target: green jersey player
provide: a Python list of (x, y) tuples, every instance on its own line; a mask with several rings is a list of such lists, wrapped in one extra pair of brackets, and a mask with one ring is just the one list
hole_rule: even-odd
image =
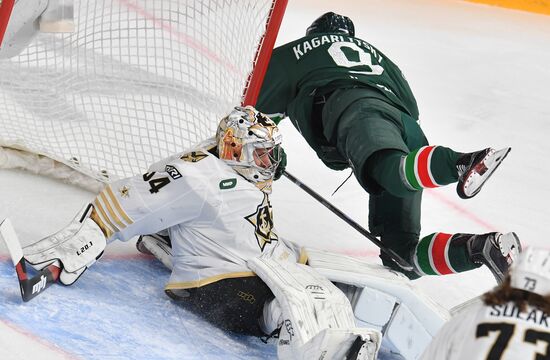
[[(422, 189), (457, 183), (457, 193), (462, 198), (470, 198), (476, 195), (511, 149), (494, 150), (490, 148), (470, 153), (460, 153), (444, 146), (430, 146), (418, 122), (419, 113), (415, 98), (407, 81), (398, 67), (384, 54), (371, 44), (355, 36), (354, 23), (347, 17), (330, 12), (316, 19), (306, 31), (306, 36), (274, 49), (257, 105), (261, 112), (287, 116), (324, 163), (331, 169), (340, 170), (351, 167), (359, 183), (370, 194), (369, 213), (369, 226), (372, 233), (380, 238), (385, 245), (415, 265), (416, 271), (407, 275), (412, 278), (422, 275), (441, 275), (474, 269), (484, 263), (490, 268), (497, 280), (501, 279), (521, 247), (516, 234), (487, 233), (482, 235), (433, 233), (420, 239), (420, 220)], [(383, 263), (392, 267), (397, 267), (385, 254), (381, 254)]]

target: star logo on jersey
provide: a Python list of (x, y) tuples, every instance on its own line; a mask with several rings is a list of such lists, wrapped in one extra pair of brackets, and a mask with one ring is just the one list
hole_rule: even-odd
[(200, 151), (194, 151), (183, 155), (180, 159), (184, 161), (195, 163), (202, 160), (208, 156), (208, 155)]
[(124, 186), (119, 189), (120, 196), (123, 198), (129, 198), (130, 196), (130, 188), (126, 186)]
[(244, 218), (255, 227), (255, 235), (259, 246), (262, 252), (268, 243), (270, 244), (274, 241), (278, 241), (278, 236), (272, 231), (273, 227), (273, 222), (272, 207), (269, 201), (268, 195), (264, 193), (264, 197), (262, 203), (257, 207), (256, 212)]

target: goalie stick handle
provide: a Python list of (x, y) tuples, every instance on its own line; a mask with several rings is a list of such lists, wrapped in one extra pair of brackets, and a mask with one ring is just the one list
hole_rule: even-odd
[(386, 254), (405, 271), (409, 271), (416, 272), (415, 268), (413, 267), (405, 260), (391, 249), (385, 246), (381, 241), (368, 231), (337, 208), (309, 187), (292, 175), (286, 171), (282, 173), (291, 181), (327, 208), (336, 215), (347, 223), (377, 246), (382, 251)]
[(6, 245), (14, 266), (17, 266), (23, 257), (23, 251), (19, 242), (16, 234), (12, 224), (9, 218), (5, 218), (0, 224), (0, 238), (3, 239)]

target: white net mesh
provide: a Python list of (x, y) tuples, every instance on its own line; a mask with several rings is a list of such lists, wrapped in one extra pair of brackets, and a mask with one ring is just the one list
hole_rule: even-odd
[(219, 119), (240, 101), (267, 19), (273, 0), (75, 0), (76, 32), (71, 34), (39, 34), (19, 57), (0, 61), (0, 145), (14, 144), (74, 166), (76, 158), (81, 169), (95, 173), (104, 170), (117, 177), (143, 172), (149, 164), (213, 135)]

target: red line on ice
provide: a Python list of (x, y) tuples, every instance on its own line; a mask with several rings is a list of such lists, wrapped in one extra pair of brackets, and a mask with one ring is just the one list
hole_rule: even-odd
[(80, 359), (77, 355), (71, 353), (63, 349), (32, 333), (22, 328), (8, 320), (4, 319), (0, 319), (0, 323), (1, 322), (11, 329), (20, 334), (34, 341), (34, 342), (46, 347), (51, 350), (59, 354), (62, 359), (69, 359), (73, 360)]
[(447, 197), (440, 192), (436, 191), (426, 191), (424, 193), (434, 197), (438, 200), (459, 213), (473, 222), (481, 226), (487, 230), (492, 231), (496, 231), (497, 227), (487, 221), (484, 220), (467, 209), (463, 207), (453, 200)]

